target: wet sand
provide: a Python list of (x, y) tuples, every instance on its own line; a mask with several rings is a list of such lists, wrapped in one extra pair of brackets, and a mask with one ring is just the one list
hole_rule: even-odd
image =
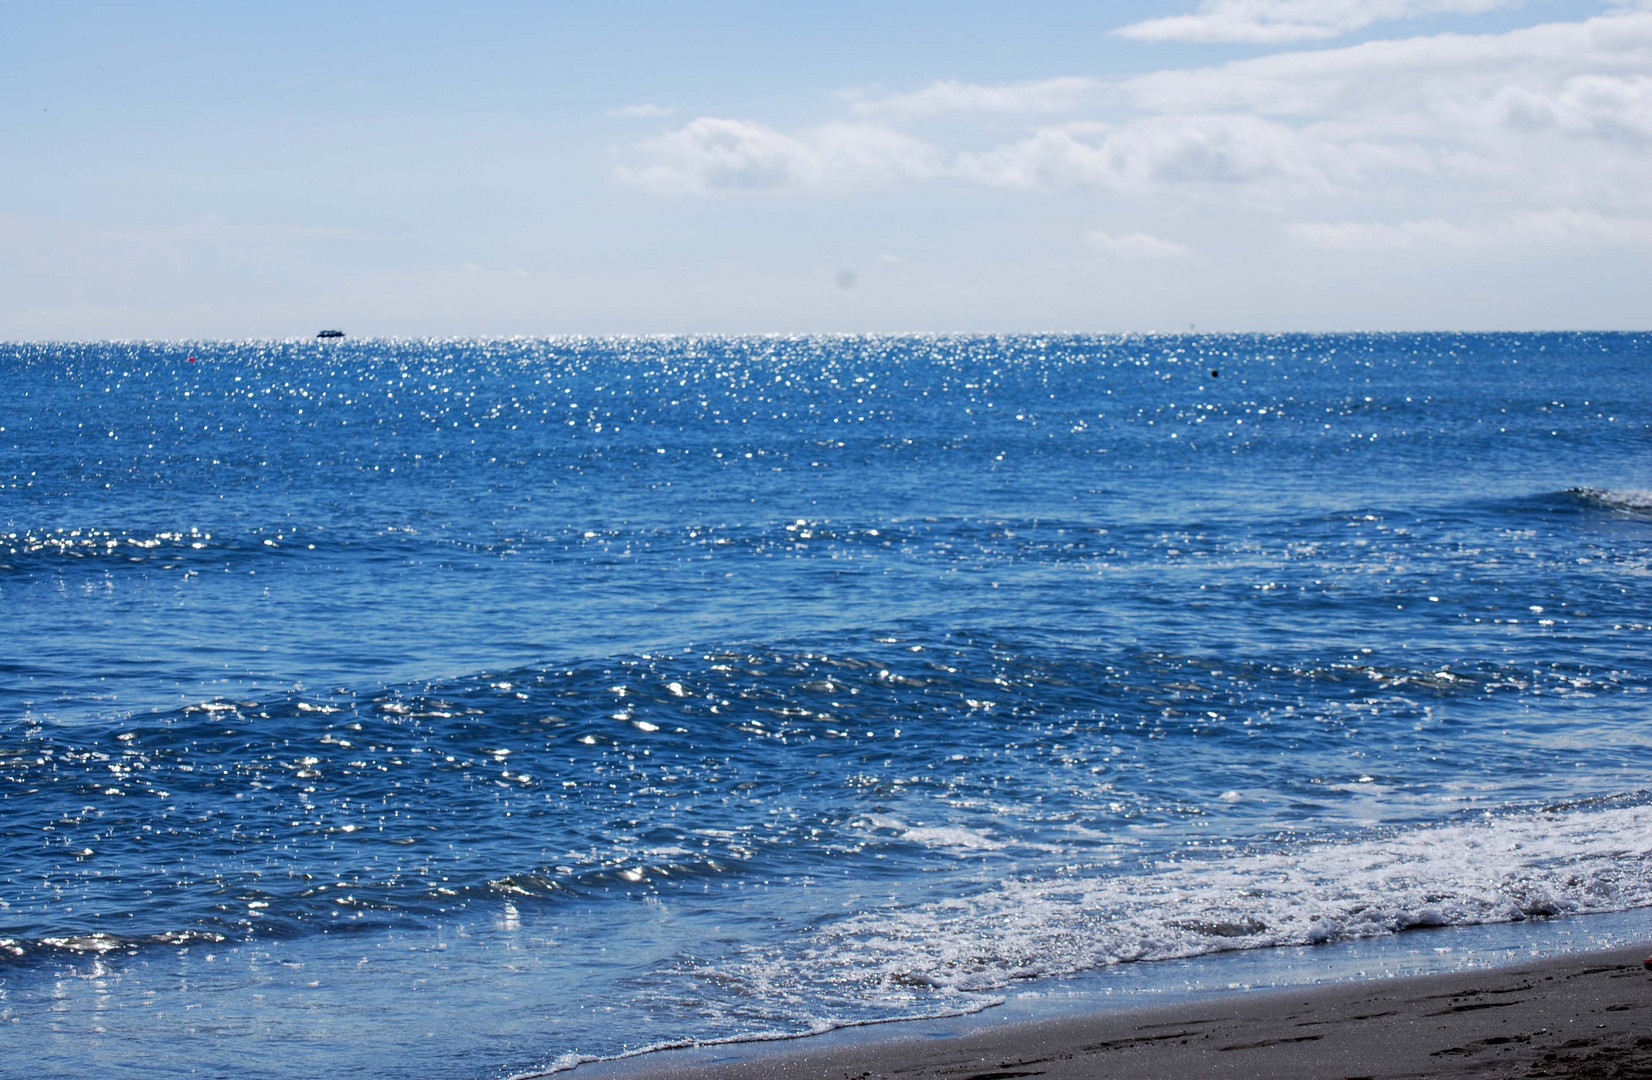
[(1479, 1077), (1652, 1078), (1652, 973), (1642, 965), (1652, 945), (1559, 957), (1482, 971), (1308, 987), (1262, 993), (1215, 994), (1175, 1005), (982, 1027), (942, 1040), (913, 1035), (835, 1045), (814, 1041), (721, 1047), (731, 1059), (715, 1064), (667, 1053), (575, 1071), (636, 1080), (972, 1080), (1131, 1078), (1150, 1080), (1265, 1078), (1272, 1080), (1345, 1080), (1414, 1077)]

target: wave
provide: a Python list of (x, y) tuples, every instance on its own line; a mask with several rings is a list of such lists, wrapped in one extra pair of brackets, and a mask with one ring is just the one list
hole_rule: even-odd
[[(999, 518), (871, 516), (845, 520), (820, 517), (537, 528), (450, 530), (392, 524), (366, 528), (246, 521), (238, 528), (32, 528), (0, 533), (0, 570), (50, 568), (86, 563), (106, 567), (123, 564), (195, 566), (319, 555), (394, 556), (440, 559), (481, 557), (598, 566), (634, 557), (673, 564), (707, 559), (782, 558), (799, 562), (849, 552), (859, 557), (896, 558), (922, 565), (986, 567), (1054, 563), (1114, 574), (1166, 564), (1273, 572), (1359, 572), (1391, 555), (1437, 561), (1462, 559), (1460, 540), (1434, 511), (1360, 505), (1329, 512), (1250, 514), (1242, 520), (1207, 514), (1194, 521), (1127, 516), (1102, 521), (1076, 518)], [(1584, 506), (1637, 515), (1652, 513), (1652, 490), (1579, 487), (1534, 497), (1494, 501), (1490, 509), (1513, 510)]]
[(208, 566), (263, 566), (270, 560), (285, 561), (308, 557), (335, 558), (352, 555), (369, 559), (404, 558), (410, 554), (439, 557), (514, 554), (523, 541), (509, 537), (489, 543), (442, 535), (426, 535), (411, 526), (390, 525), (371, 529), (251, 523), (236, 531), (220, 528), (181, 527), (160, 529), (88, 527), (20, 530), (0, 533), (0, 570), (59, 570), (83, 564), (104, 571), (123, 566), (199, 569)]
[(290, 556), (294, 549), (313, 549), (318, 545), (311, 539), (302, 540), (281, 529), (248, 536), (232, 536), (198, 529), (125, 530), (90, 527), (0, 532), (0, 569), (58, 567), (87, 563), (104, 567), (121, 564), (161, 565), (166, 568), (223, 562), (227, 558), (239, 561), (273, 555)]
[[(1534, 728), (1501, 731), (1508, 701), (1561, 701), (1580, 725), (1598, 708), (1617, 716), (1639, 683), (1625, 673), (1551, 664), (1541, 671), (1498, 664), (1386, 663), (1362, 656), (1229, 663), (1159, 650), (1056, 648), (984, 635), (980, 640), (878, 637), (816, 650), (803, 643), (474, 672), (441, 682), (285, 691), (245, 700), (216, 697), (152, 714), (19, 730), (0, 754), (0, 775), (36, 794), (12, 811), (18, 829), (37, 829), (37, 842), (17, 850), (6, 937), (21, 950), (98, 948), (107, 929), (141, 945), (183, 925), (232, 937), (327, 930), (349, 920), (430, 919), (457, 905), (570, 899), (854, 863), (868, 872), (924, 859), (970, 874), (982, 859), (1002, 868), (1081, 864), (1105, 850), (1158, 859), (1200, 833), (1139, 833), (1141, 821), (1212, 820), (1238, 838), (1272, 834), (1276, 801), (1290, 791), (1300, 828), (1343, 835), (1381, 789), (1403, 821), (1436, 816), (1444, 760), (1473, 759), (1545, 790), (1526, 759)], [(1418, 748), (1363, 777), (1296, 756), (1258, 775), (1255, 756), (1357, 729), (1371, 746), (1403, 738)], [(63, 895), (97, 896), (105, 918), (68, 917)], [(995, 792), (1006, 782), (1046, 793), (1043, 803), (1005, 803)], [(1276, 919), (1244, 913), (1210, 922), (1285, 933)], [(1042, 789), (1052, 768), (1070, 779), (1060, 789)], [(1205, 863), (1198, 873), (1232, 874), (1235, 864)], [(1495, 713), (1498, 727), (1467, 722)]]
[(568, 1053), (512, 1080), (546, 1076), (583, 1064), (687, 1047), (792, 1039), (865, 1024), (966, 1015), (1003, 1003), (1002, 990), (1025, 980), (1073, 976), (1127, 963), (1185, 959), (1229, 951), (1326, 944), (1434, 927), (1467, 926), (1652, 907), (1652, 798), (1639, 794), (1529, 809), (1476, 820), (1371, 834), (1354, 840), (1290, 844), (1223, 857), (1168, 860), (1146, 874), (1107, 873), (1097, 869), (1003, 882), (972, 894), (899, 909), (870, 910), (820, 926), (792, 942), (747, 948), (723, 959), (689, 960), (657, 980), (634, 1004), (661, 1008), (686, 1001), (717, 1015), (737, 1015), (757, 1002), (788, 1002), (787, 1015), (764, 1014), (764, 1025), (732, 1036), (664, 1041), (607, 1056)]
[(1590, 487), (1569, 488), (1566, 494), (1574, 499), (1586, 504), (1611, 510), (1639, 515), (1652, 513), (1652, 489), (1605, 489)]
[(855, 1020), (816, 1020), (803, 1029), (748, 1032), (723, 1037), (670, 1039), (610, 1055), (583, 1054), (576, 1052), (564, 1053), (544, 1067), (511, 1074), (505, 1080), (538, 1080), (588, 1064), (623, 1061), (667, 1051), (762, 1042), (781, 1042), (798, 1040), (837, 1031), (924, 1020), (934, 1021), (972, 1015), (1002, 1004), (1004, 998), (981, 998), (953, 1008), (929, 1010), (917, 1013)]
[[(1148, 875), (1075, 874), (1005, 882), (975, 894), (897, 911), (855, 915), (819, 931), (811, 946), (832, 974), (890, 986), (920, 985), (965, 992), (995, 991), (1022, 979), (1069, 975), (1127, 962), (1186, 958), (1230, 950), (1327, 943), (1390, 934), (1414, 928), (1474, 925), (1652, 907), (1652, 805), (1643, 793), (1581, 808), (1550, 807), (1483, 820), (1390, 832), (1353, 841), (1312, 843), (1224, 857), (1170, 860)], [(747, 978), (785, 978), (767, 957), (748, 961)]]
[(0, 533), (0, 555), (11, 558), (116, 559), (147, 561), (157, 557), (175, 557), (207, 549), (213, 542), (212, 534), (194, 528), (174, 531), (119, 531), (94, 528), (78, 528)]
[(98, 956), (118, 952), (134, 954), (141, 948), (157, 945), (179, 947), (199, 943), (221, 943), (231, 940), (226, 934), (200, 929), (186, 929), (132, 936), (103, 932), (53, 936), (36, 939), (0, 937), (0, 959), (15, 959), (55, 953)]

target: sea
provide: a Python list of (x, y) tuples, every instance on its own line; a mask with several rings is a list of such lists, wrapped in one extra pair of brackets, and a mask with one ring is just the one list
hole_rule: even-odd
[(218, 341), (0, 345), (0, 1074), (27, 1076), (371, 1077), (470, 1080), (543, 1075), (662, 1047), (786, 1038), (902, 1019), (971, 1015), (1072, 988), (1199, 981), (1233, 956), (1331, 957), (1352, 946), (1444, 953), (1474, 926), (1587, 948), (1652, 906), (1652, 334), (1484, 334), (629, 337), (471, 340)]

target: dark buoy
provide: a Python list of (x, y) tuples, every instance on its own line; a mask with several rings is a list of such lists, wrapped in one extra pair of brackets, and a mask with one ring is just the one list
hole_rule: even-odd
[(1219, 377), (1219, 371), (1216, 369), (1210, 369), (1210, 377), (1214, 379)]
[(332, 329), (327, 329), (321, 331), (316, 335), (318, 339), (340, 339), (346, 336), (342, 330)]

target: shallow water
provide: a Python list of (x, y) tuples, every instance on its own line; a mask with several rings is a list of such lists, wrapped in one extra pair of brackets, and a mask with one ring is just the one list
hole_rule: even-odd
[(154, 1073), (494, 1076), (685, 1039), (720, 1039), (983, 1008), (1041, 977), (1084, 978), (1117, 963), (1652, 906), (1652, 656), (1652, 435), (1646, 335), (1350, 335), (1305, 337), (656, 339), (0, 347), (9, 393), (0, 411), (0, 718), (0, 1034), (66, 1077), (115, 1063)]

